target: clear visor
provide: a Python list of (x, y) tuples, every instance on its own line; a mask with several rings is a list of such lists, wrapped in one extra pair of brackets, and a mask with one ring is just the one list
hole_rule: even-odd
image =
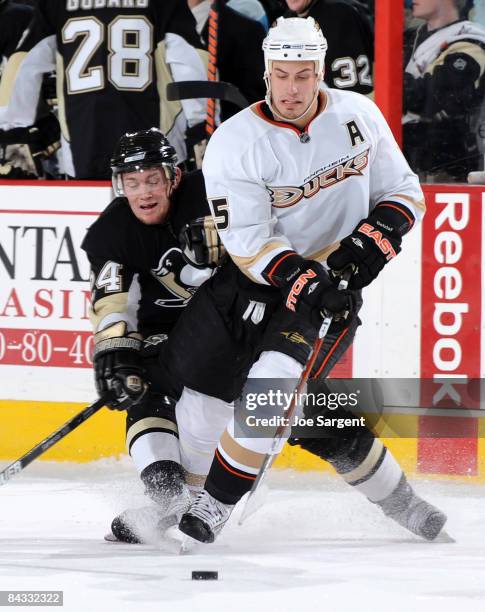
[(114, 170), (112, 176), (112, 185), (114, 193), (116, 197), (125, 197), (125, 194), (123, 186), (123, 175), (128, 173), (139, 172), (141, 173), (158, 168), (162, 169), (167, 180), (172, 182), (175, 178), (175, 172), (172, 166), (167, 164), (162, 164), (160, 165), (145, 167), (133, 166), (132, 168), (119, 171)]

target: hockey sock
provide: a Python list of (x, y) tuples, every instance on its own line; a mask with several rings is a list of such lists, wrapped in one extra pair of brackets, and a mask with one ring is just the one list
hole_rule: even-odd
[(233, 462), (223, 455), (219, 447), (216, 451), (205, 486), (205, 488), (213, 497), (226, 504), (235, 505), (244, 494), (250, 490), (258, 472), (250, 473), (244, 469), (236, 466)]
[(329, 462), (348, 484), (354, 487), (368, 497), (370, 501), (377, 502), (386, 498), (397, 486), (403, 474), (401, 468), (391, 453), (383, 444), (370, 430), (366, 430), (351, 439), (337, 438), (318, 438), (296, 439), (290, 440), (290, 444), (297, 444), (309, 452)]
[(140, 475), (141, 479), (145, 486), (147, 495), (154, 501), (160, 504), (165, 504), (170, 498), (181, 494), (184, 484), (184, 472), (182, 467), (177, 463), (173, 461), (156, 461), (145, 468)]
[[(298, 361), (288, 355), (275, 351), (264, 351), (251, 368), (242, 395), (242, 399), (235, 402), (235, 417), (231, 420), (216, 449), (204, 488), (216, 499), (226, 504), (235, 505), (243, 495), (250, 490), (266, 455), (272, 445), (274, 432), (268, 430), (267, 437), (245, 437), (239, 436), (235, 438), (235, 424), (240, 410), (245, 410), (244, 398), (265, 396), (269, 398), (271, 392), (279, 391), (289, 396), (293, 393), (303, 367)], [(256, 406), (254, 414), (260, 416), (272, 416), (263, 412), (269, 403), (265, 402)], [(269, 409), (275, 414), (283, 413), (285, 406), (276, 405)], [(286, 441), (286, 437), (280, 441), (279, 451)]]
[(375, 438), (369, 452), (362, 462), (356, 467), (350, 471), (342, 472), (337, 469), (345, 481), (365, 495), (371, 502), (378, 502), (383, 500), (389, 496), (396, 488), (400, 480), (403, 475), (403, 471), (389, 450), (383, 445), (381, 441)]
[(174, 402), (171, 398), (157, 394), (150, 394), (146, 401), (139, 405), (135, 406), (128, 412), (127, 417), (126, 445), (129, 453), (140, 475), (148, 466), (156, 462), (170, 461), (180, 464), (181, 460), (180, 455), (178, 430), (175, 420)]

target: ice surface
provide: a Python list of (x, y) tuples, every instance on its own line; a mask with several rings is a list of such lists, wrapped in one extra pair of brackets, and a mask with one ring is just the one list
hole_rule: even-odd
[[(423, 543), (384, 517), (380, 511), (336, 477), (323, 474), (273, 471), (268, 479), (270, 489), (265, 505), (241, 527), (237, 525), (237, 510), (215, 544), (202, 547), (185, 556), (147, 546), (104, 542), (103, 538), (114, 515), (129, 506), (142, 506), (146, 500), (129, 459), (121, 461), (103, 461), (85, 465), (35, 463), (0, 489), (0, 590), (64, 590), (64, 611), (135, 611), (283, 612), (289, 610), (301, 612), (374, 612), (393, 611), (454, 612), (485, 611), (485, 489), (484, 485), (418, 480), (414, 484), (421, 495), (444, 510), (449, 516), (447, 531), (458, 540), (453, 544)], [(218, 570), (218, 582), (190, 581), (191, 570)]]

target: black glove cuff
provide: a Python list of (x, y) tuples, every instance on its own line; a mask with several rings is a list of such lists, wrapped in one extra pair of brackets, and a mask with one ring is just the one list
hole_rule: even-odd
[(283, 288), (293, 282), (299, 274), (309, 267), (310, 262), (299, 255), (294, 251), (288, 250), (277, 254), (268, 264), (262, 273), (263, 278), (272, 285), (281, 288)]
[(94, 349), (93, 359), (95, 359), (105, 353), (122, 350), (131, 350), (140, 351), (142, 344), (141, 340), (135, 338), (123, 337), (117, 337), (113, 338), (108, 338), (97, 343)]
[[(388, 236), (399, 239), (407, 233), (413, 227), (415, 220), (411, 211), (401, 204), (396, 202), (387, 201), (379, 203), (369, 215), (368, 220), (374, 224), (381, 232)], [(358, 226), (362, 224), (360, 222)]]

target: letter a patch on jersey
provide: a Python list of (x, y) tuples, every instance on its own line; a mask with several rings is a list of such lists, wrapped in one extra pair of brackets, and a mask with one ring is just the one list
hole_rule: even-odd
[(345, 123), (346, 128), (347, 128), (351, 143), (351, 146), (354, 147), (358, 144), (364, 143), (365, 139), (357, 124), (356, 120), (353, 120)]

